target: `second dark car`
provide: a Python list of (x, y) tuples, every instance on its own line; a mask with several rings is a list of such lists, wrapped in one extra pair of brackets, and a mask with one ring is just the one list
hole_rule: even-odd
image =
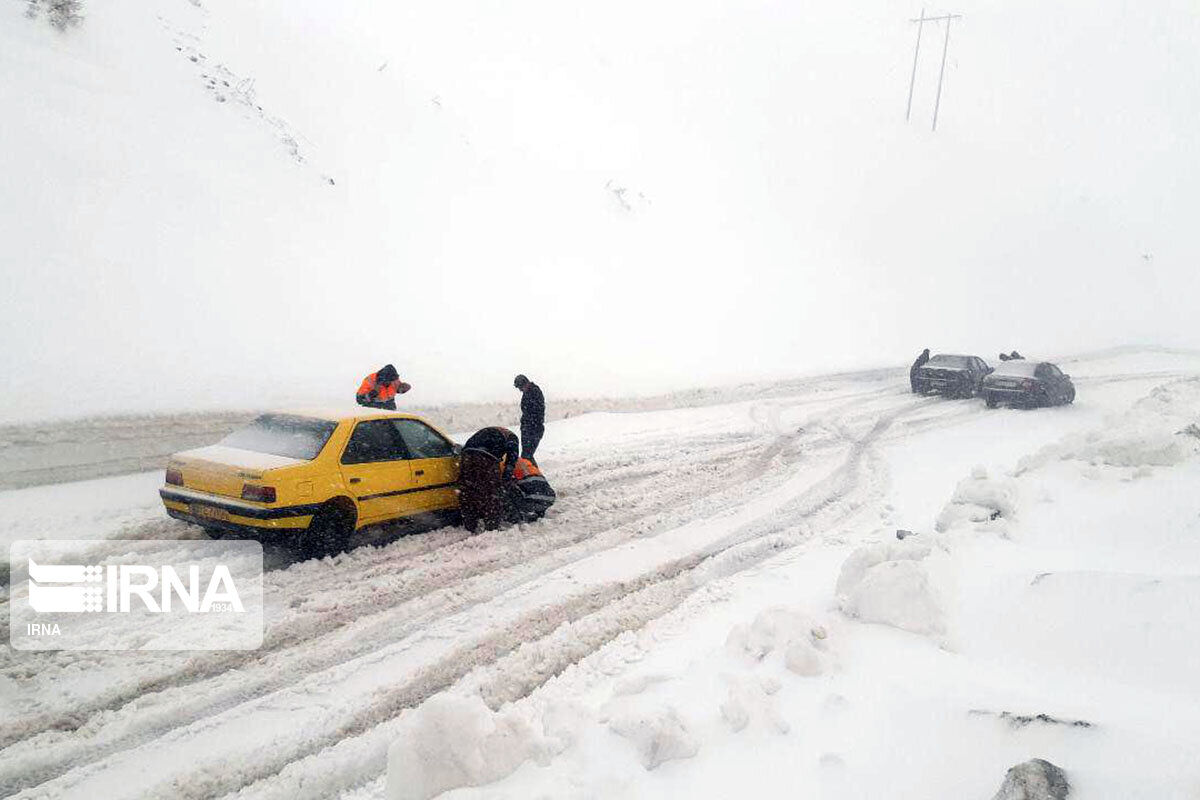
[(983, 383), (982, 392), (988, 407), (994, 408), (1001, 404), (1026, 406), (1030, 407), (1068, 404), (1075, 400), (1075, 388), (1069, 375), (1064, 374), (1054, 363), (1022, 360), (1007, 361), (986, 377)]
[(937, 354), (917, 370), (914, 379), (914, 388), (921, 393), (937, 393), (953, 397), (972, 397), (978, 392), (984, 379), (993, 369), (982, 359), (976, 356), (944, 354)]

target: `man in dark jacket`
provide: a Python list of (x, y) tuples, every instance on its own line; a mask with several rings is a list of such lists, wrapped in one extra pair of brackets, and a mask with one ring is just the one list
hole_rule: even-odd
[(513, 385), (522, 392), (520, 429), (521, 449), (521, 457), (537, 464), (534, 454), (544, 434), (545, 410), (544, 396), (539, 386), (531, 381), (524, 375), (517, 375)]
[(919, 369), (927, 363), (930, 359), (930, 350), (926, 347), (914, 362), (910, 370), (910, 384), (912, 392), (916, 393), (918, 390), (917, 376)]
[(481, 520), (489, 531), (499, 527), (506, 514), (505, 488), (511, 483), (519, 455), (518, 438), (512, 431), (501, 427), (488, 427), (478, 431), (465, 442), (461, 456), (459, 481), (460, 507), (464, 528), (474, 531)]

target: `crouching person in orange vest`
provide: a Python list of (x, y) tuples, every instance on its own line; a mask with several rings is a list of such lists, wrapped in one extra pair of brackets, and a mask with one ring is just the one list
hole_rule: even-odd
[(398, 373), (393, 365), (388, 364), (376, 372), (365, 377), (356, 394), (357, 403), (363, 406), (391, 410), (396, 410), (395, 398), (398, 393), (403, 394), (411, 389), (410, 385), (400, 380)]
[(513, 474), (513, 479), (508, 485), (509, 490), (505, 495), (507, 515), (509, 520), (516, 523), (531, 522), (541, 518), (556, 500), (556, 494), (537, 465), (527, 458), (518, 458)]
[(518, 438), (512, 431), (501, 427), (483, 428), (470, 437), (463, 446), (460, 463), (459, 488), (460, 511), (464, 527), (473, 532), (478, 530), (481, 522), (486, 530), (493, 530), (506, 523), (532, 522), (542, 517), (556, 499), (556, 494), (535, 463), (518, 455)]

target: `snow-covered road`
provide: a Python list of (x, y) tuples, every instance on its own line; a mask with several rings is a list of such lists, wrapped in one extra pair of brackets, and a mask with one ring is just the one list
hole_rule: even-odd
[[(1075, 406), (1037, 411), (986, 410), (982, 402), (913, 397), (899, 373), (872, 373), (779, 385), (741, 402), (652, 412), (588, 414), (553, 423), (539, 454), (561, 500), (543, 522), (470, 537), (454, 528), (397, 537), (387, 530), (338, 558), (297, 562), (277, 554), (265, 581), (267, 628), (258, 651), (182, 653), (20, 652), (6, 647), (0, 664), (0, 792), (25, 797), (382, 797), (388, 746), (414, 724), (414, 710), (442, 695), (480, 696), (489, 708), (545, 720), (568, 700), (599, 708), (663, 679), (692, 689), (691, 702), (713, 689), (710, 674), (685, 665), (723, 640), (731, 625), (784, 598), (819, 615), (831, 615), (837, 568), (854, 547), (890, 538), (897, 527), (928, 533), (976, 464), (1002, 475), (1049, 446), (1100, 428), (1153, 390), (1200, 373), (1200, 355), (1126, 351), (1063, 364), (1080, 388)], [(704, 742), (724, 741), (729, 750), (647, 771), (618, 750), (626, 742), (604, 727), (585, 727), (483, 792), (515, 797), (683, 793), (723, 796), (724, 759), (753, 759), (746, 741), (712, 734)], [(186, 538), (195, 532), (164, 517), (155, 496), (158, 472), (0, 493), (0, 542), (26, 538)], [(861, 704), (880, 682), (864, 660), (897, 652), (902, 675), (957, 651), (987, 652), (985, 637), (965, 635), (964, 611), (950, 610), (940, 651), (921, 637), (888, 628), (873, 639), (840, 614), (828, 629), (839, 642), (842, 680), (862, 691)], [(813, 780), (839, 782), (861, 796), (853, 771), (826, 758)], [(791, 728), (807, 728), (833, 711), (790, 706)], [(1177, 600), (1198, 572), (1194, 561), (1168, 591)], [(894, 797), (951, 796), (902, 782)], [(897, 727), (905, 735), (921, 735), (921, 715)], [(991, 596), (1022, 604), (1000, 581)], [(1194, 690), (1196, 682), (1170, 671), (1177, 686)], [(972, 558), (965, 546), (943, 560)], [(983, 783), (999, 782), (989, 762)], [(938, 741), (948, 728), (930, 723)], [(1004, 564), (1003, 547), (987, 557)]]

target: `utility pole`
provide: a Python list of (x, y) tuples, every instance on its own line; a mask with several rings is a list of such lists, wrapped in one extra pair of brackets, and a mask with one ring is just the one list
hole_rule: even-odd
[(931, 131), (936, 131), (937, 121), (943, 82), (945, 65), (947, 56), (949, 38), (951, 23), (953, 19), (962, 17), (960, 15), (946, 15), (945, 20), (946, 28), (945, 33), (943, 53), (939, 75), (939, 79)]
[(911, 109), (915, 83), (918, 61), (919, 49), (923, 25), (926, 19), (924, 13), (924, 9), (922, 9), (920, 17), (916, 22), (918, 22), (918, 29), (914, 56), (913, 67), (910, 82), (910, 88), (906, 110), (906, 122), (910, 120)]
[(936, 131), (937, 121), (944, 78), (944, 71), (947, 58), (950, 27), (952, 20), (961, 18), (962, 14), (948, 14), (932, 17), (926, 17), (922, 8), (920, 18), (909, 20), (918, 24), (918, 30), (910, 88), (906, 113), (906, 121), (910, 119), (912, 101), (918, 62), (920, 40), (924, 23), (944, 21), (946, 26), (938, 85), (932, 123), (932, 130)]

